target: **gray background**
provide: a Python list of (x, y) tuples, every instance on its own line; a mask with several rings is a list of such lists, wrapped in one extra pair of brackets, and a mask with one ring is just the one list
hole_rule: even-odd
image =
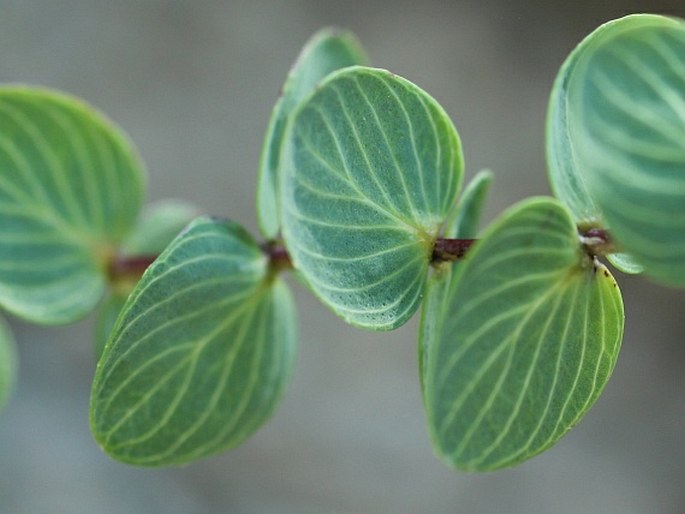
[[(425, 432), (416, 365), (416, 319), (398, 331), (376, 335), (349, 328), (297, 286), (302, 340), (296, 375), (275, 417), (240, 449), (182, 468), (148, 471), (111, 462), (96, 446), (88, 431), (87, 403), (94, 366), (91, 318), (68, 328), (36, 328), (11, 319), (20, 347), (21, 375), (13, 400), (0, 416), (0, 512), (5, 513), (367, 513), (685, 513), (685, 384), (682, 377), (685, 294), (619, 274), (627, 310), (626, 335), (615, 374), (591, 414), (552, 450), (515, 469), (480, 476), (451, 472), (434, 458)], [(149, 198), (180, 197), (200, 205), (205, 211), (238, 220), (257, 233), (253, 201), (262, 136), (283, 78), (303, 42), (320, 26), (333, 24), (353, 29), (364, 43), (374, 62), (414, 81), (435, 96), (455, 120), (465, 147), (468, 178), (484, 166), (497, 174), (486, 218), (525, 196), (549, 193), (545, 172), (543, 136), (547, 98), (556, 71), (572, 47), (599, 23), (629, 12), (653, 11), (685, 15), (682, 2), (521, 1), (463, 2), (191, 1), (0, 1), (0, 6), (0, 81), (38, 84), (68, 91), (95, 104), (129, 132), (149, 167)]]

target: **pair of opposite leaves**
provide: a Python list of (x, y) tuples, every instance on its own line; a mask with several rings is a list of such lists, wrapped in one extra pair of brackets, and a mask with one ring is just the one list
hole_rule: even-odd
[[(461, 181), (462, 161), (457, 133), (439, 105), (414, 85), (383, 71), (352, 67), (332, 74), (303, 102), (308, 90), (333, 69), (311, 67), (307, 61), (329, 40), (354, 59), (361, 55), (351, 40), (325, 36), (313, 41), (297, 62), (275, 111), (265, 149), (259, 195), (259, 216), (264, 234), (273, 237), (280, 226), (296, 267), (319, 297), (352, 324), (390, 329), (409, 319), (425, 293), (421, 340), (421, 376), (429, 427), (437, 451), (449, 464), (466, 469), (494, 469), (525, 460), (553, 443), (586, 412), (608, 379), (620, 345), (623, 315), (619, 292), (606, 269), (588, 257), (579, 244), (575, 223), (607, 221), (602, 196), (592, 198), (592, 219), (576, 210), (571, 195), (594, 191), (585, 172), (613, 171), (625, 152), (612, 161), (592, 146), (597, 137), (591, 109), (569, 109), (592, 104), (581, 91), (597, 87), (593, 72), (600, 77), (627, 37), (639, 47), (653, 41), (672, 66), (684, 39), (681, 22), (655, 17), (632, 17), (604, 26), (586, 40), (569, 59), (555, 87), (550, 115), (551, 136), (550, 165), (556, 192), (571, 207), (575, 220), (556, 200), (532, 199), (503, 214), (455, 271), (444, 264), (428, 275), (432, 246), (442, 225), (446, 236), (470, 237), (482, 200), (485, 180), (477, 182), (452, 216), (448, 216)], [(293, 307), (285, 287), (274, 275), (256, 244), (237, 226), (200, 219), (173, 243), (144, 277), (124, 308), (97, 371), (93, 392), (92, 419), (95, 435), (111, 455), (126, 461), (150, 465), (179, 463), (239, 444), (269, 416), (289, 375), (294, 349)], [(672, 106), (672, 89), (643, 98), (635, 87), (628, 93), (632, 102)], [(576, 168), (555, 168), (555, 143), (566, 138)], [(682, 253), (671, 251), (670, 281), (682, 280)], [(632, 62), (616, 86), (642, 80)], [(629, 237), (618, 241), (637, 256), (640, 240)], [(354, 62), (337, 62), (324, 52), (320, 57), (335, 69)], [(638, 162), (633, 168), (648, 179), (664, 175), (659, 169), (645, 174)], [(303, 88), (304, 78), (312, 68), (324, 71)], [(607, 126), (613, 140), (623, 124)], [(650, 273), (653, 263), (642, 255), (640, 261)], [(666, 217), (673, 217), (672, 204), (666, 204)], [(647, 204), (658, 214), (659, 202)], [(670, 231), (683, 238), (676, 224)]]

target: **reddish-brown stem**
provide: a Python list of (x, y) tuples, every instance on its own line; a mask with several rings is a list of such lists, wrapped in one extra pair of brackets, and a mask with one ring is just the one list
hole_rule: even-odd
[(616, 246), (607, 230), (596, 227), (591, 227), (586, 229), (579, 228), (579, 237), (588, 254), (592, 256), (603, 255), (616, 252), (617, 250)]
[(461, 239), (439, 238), (435, 241), (431, 262), (436, 263), (450, 261), (455, 261), (463, 258), (476, 239)]
[(146, 269), (154, 262), (158, 255), (123, 256), (119, 255), (111, 260), (109, 264), (108, 273), (111, 282), (116, 282), (122, 279), (135, 278), (142, 276)]
[(271, 268), (276, 271), (285, 270), (293, 270), (293, 265), (287, 250), (282, 244), (274, 241), (270, 241), (262, 245), (262, 249), (269, 258)]
[[(142, 255), (138, 256), (118, 256), (111, 260), (108, 271), (110, 279), (113, 283), (124, 279), (139, 278), (158, 256), (154, 255)], [(462, 259), (477, 240), (473, 239), (453, 239), (440, 237), (435, 242), (432, 254), (431, 261), (434, 264)], [(594, 256), (614, 252), (616, 249), (608, 232), (602, 228), (592, 227), (587, 229), (579, 229), (579, 237), (588, 254)], [(280, 241), (271, 241), (262, 245), (262, 249), (268, 257), (272, 271), (293, 270), (293, 264), (286, 248)]]

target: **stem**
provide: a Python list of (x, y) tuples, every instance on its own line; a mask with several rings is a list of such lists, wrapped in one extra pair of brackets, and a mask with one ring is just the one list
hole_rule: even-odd
[(578, 230), (580, 241), (587, 253), (591, 256), (605, 255), (607, 254), (616, 252), (617, 248), (607, 230), (599, 227), (592, 227), (584, 229), (580, 226)]
[(431, 263), (437, 263), (458, 260), (464, 257), (469, 249), (477, 239), (460, 239), (438, 238), (435, 243), (432, 254)]
[[(138, 279), (159, 255), (140, 255), (138, 256), (117, 256), (111, 260), (108, 269), (108, 275), (112, 284), (123, 280)], [(430, 263), (436, 264), (443, 262), (456, 261), (462, 259), (477, 239), (454, 239), (438, 237), (435, 242)], [(607, 230), (596, 227), (579, 228), (579, 239), (589, 256), (603, 255), (618, 251)], [(290, 270), (295, 269), (286, 247), (279, 241), (270, 241), (260, 246), (269, 259), (271, 269), (275, 271)]]
[(158, 255), (150, 255), (128, 256), (116, 255), (110, 262), (108, 268), (108, 275), (111, 282), (114, 283), (121, 281), (123, 279), (140, 278), (148, 267), (154, 262)]
[(294, 268), (291, 259), (287, 250), (282, 243), (275, 241), (270, 241), (262, 245), (262, 249), (269, 258), (270, 267), (275, 271), (288, 270), (293, 270)]

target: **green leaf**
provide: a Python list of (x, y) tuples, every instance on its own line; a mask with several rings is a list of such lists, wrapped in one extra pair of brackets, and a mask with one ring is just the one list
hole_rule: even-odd
[[(573, 155), (573, 165), (556, 179), (551, 162), (552, 181), (575, 180), (584, 184), (584, 194), (590, 196), (602, 225), (608, 226), (617, 245), (651, 276), (668, 284), (685, 286), (685, 101), (685, 23), (681, 20), (649, 15), (634, 15), (606, 24), (589, 36), (567, 61), (563, 92), (558, 86), (552, 97), (559, 96), (565, 108), (565, 141)], [(624, 266), (624, 259), (614, 259), (626, 271), (636, 270), (638, 266)], [(574, 203), (562, 191), (560, 195), (573, 208)], [(550, 125), (551, 138), (561, 133)]]
[(624, 253), (614, 253), (606, 256), (607, 260), (617, 269), (627, 274), (640, 274), (644, 272), (644, 268), (641, 264), (637, 263), (631, 255)]
[(194, 206), (182, 200), (166, 199), (146, 206), (132, 232), (122, 245), (121, 252), (127, 255), (156, 255), (161, 253), (182, 230), (195, 218), (199, 216), (199, 210)]
[[(430, 274), (425, 287), (419, 331), (419, 351), (418, 358), (420, 379), (423, 392), (424, 386), (425, 364), (428, 353), (426, 345), (440, 335), (443, 318), (435, 314), (442, 311), (445, 305), (448, 289), (453, 271), (458, 262), (444, 262), (435, 266)], [(454, 211), (446, 222), (445, 232), (444, 236), (448, 238), (472, 238), (476, 237), (485, 199), (492, 182), (492, 173), (486, 169), (476, 175), (466, 187)]]
[(16, 381), (17, 367), (17, 358), (14, 340), (7, 324), (0, 318), (0, 409), (4, 407)]
[(488, 170), (481, 170), (470, 182), (465, 189), (454, 212), (448, 218), (445, 224), (444, 237), (449, 238), (468, 239), (477, 237), (478, 227), (484, 206), (485, 200), (490, 189), (493, 177), (492, 173)]
[(420, 302), (435, 239), (458, 192), (462, 177), (463, 160), (458, 135), (447, 115), (435, 100), (413, 84), (384, 70), (354, 67), (332, 73), (293, 115), (284, 147), (281, 190), (284, 240), (295, 266), (304, 276), (317, 296), (347, 322), (365, 328), (388, 330), (400, 326), (412, 316)]
[(574, 224), (569, 214), (560, 204), (550, 199), (536, 198), (521, 203), (505, 213), (494, 223), (455, 269), (448, 285), (441, 284), (442, 308), (436, 300), (433, 312), (426, 309), (423, 326), (433, 326), (432, 330), (423, 330), (425, 353), (424, 401), (430, 435), (437, 453), (449, 465), (465, 470), (488, 471), (518, 464), (551, 446), (583, 417), (602, 391), (616, 362), (623, 331), (623, 310), (621, 296), (614, 279), (603, 265), (590, 259), (581, 249)]
[(368, 59), (359, 42), (351, 32), (330, 28), (324, 28), (316, 33), (305, 45), (289, 73), (280, 97), (274, 108), (266, 135), (262, 152), (257, 194), (257, 210), (261, 232), (266, 239), (275, 239), (280, 231), (279, 196), (277, 192), (280, 163), (280, 155), (285, 129), (289, 116), (302, 100), (312, 92), (317, 84), (332, 72), (338, 69), (354, 65), (364, 65), (368, 63)]
[(96, 306), (105, 288), (107, 260), (134, 224), (144, 192), (144, 178), (140, 163), (131, 145), (122, 133), (100, 114), (78, 100), (55, 92), (16, 87), (0, 90), (0, 305), (19, 316), (38, 323), (54, 324), (67, 323), (85, 315)]
[(122, 310), (97, 368), (91, 399), (91, 425), (95, 438), (108, 454), (118, 460), (144, 466), (160, 466), (184, 463), (234, 447), (243, 441), (268, 419), (276, 406), (291, 373), (295, 354), (296, 334), (294, 305), (287, 286), (271, 274), (267, 258), (244, 230), (235, 224), (200, 218), (175, 240), (146, 272)]
[[(550, 184), (554, 193), (569, 209), (578, 224), (601, 225), (602, 216), (589, 191), (579, 164), (574, 145), (575, 140), (572, 136), (572, 114), (568, 96), (569, 85), (580, 54), (584, 51), (591, 35), (578, 45), (564, 62), (554, 82), (548, 107), (546, 129), (546, 155)], [(616, 22), (610, 22), (596, 29), (595, 34), (604, 30)]]
[(685, 24), (680, 20), (650, 16), (629, 18), (591, 39), (583, 55), (569, 100), (577, 111), (575, 115), (578, 152), (588, 183), (616, 241), (645, 268), (645, 273), (667, 284), (685, 286)]

